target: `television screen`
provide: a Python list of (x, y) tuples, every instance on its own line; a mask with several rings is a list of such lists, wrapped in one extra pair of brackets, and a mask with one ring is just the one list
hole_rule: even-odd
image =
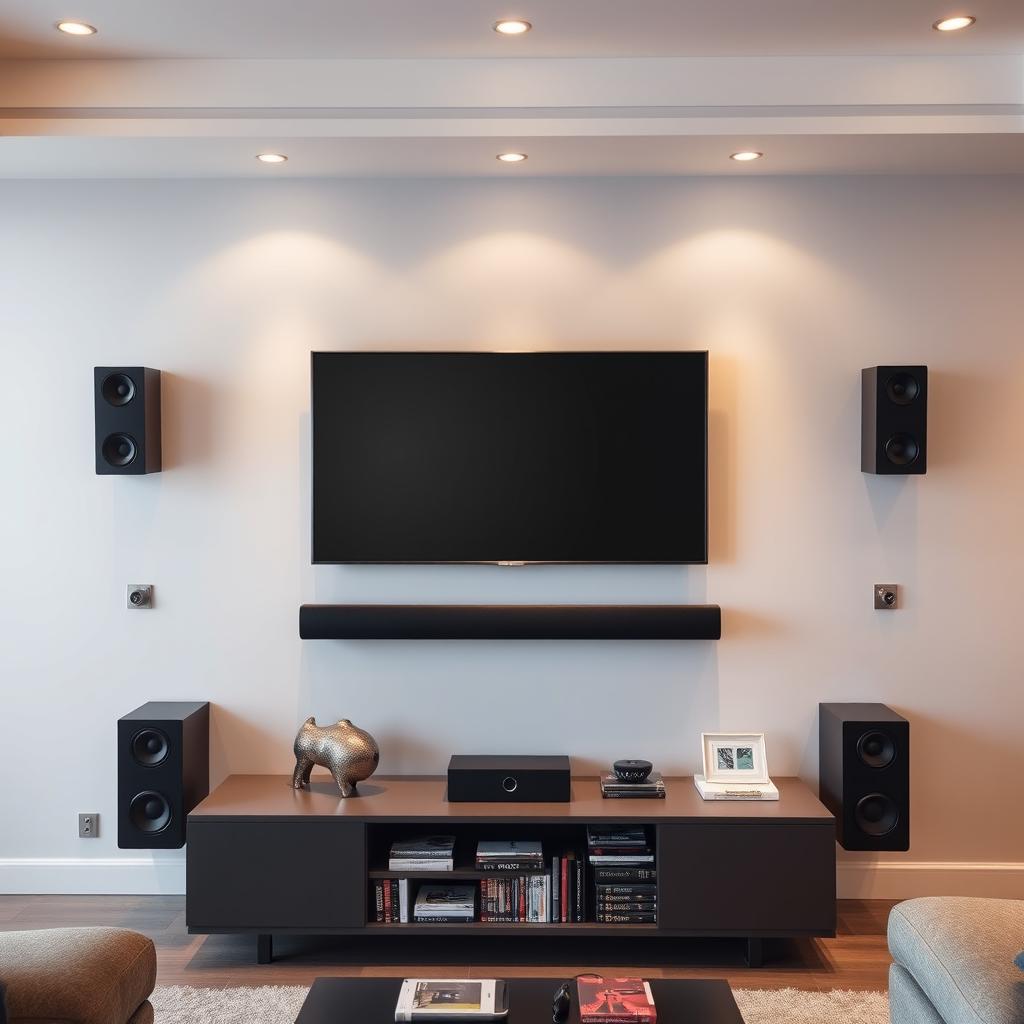
[(314, 563), (471, 563), (475, 562), (702, 563), (707, 561), (707, 352), (583, 352), (499, 353), (317, 352), (312, 354), (312, 546)]

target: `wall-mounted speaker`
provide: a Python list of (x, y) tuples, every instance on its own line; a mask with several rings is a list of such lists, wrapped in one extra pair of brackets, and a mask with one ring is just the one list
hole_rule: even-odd
[(927, 411), (928, 373), (927, 366), (878, 366), (862, 369), (862, 472), (889, 475), (925, 474), (927, 465)]
[(94, 384), (96, 473), (100, 475), (132, 475), (158, 472), (161, 468), (160, 387), (160, 371), (143, 367), (94, 367)]
[(838, 843), (848, 850), (906, 851), (909, 847), (909, 722), (881, 703), (824, 703), (819, 705), (819, 798), (836, 817)]
[(118, 720), (118, 846), (123, 849), (157, 849), (180, 848), (186, 841), (186, 816), (209, 792), (209, 704), (204, 702), (149, 702)]

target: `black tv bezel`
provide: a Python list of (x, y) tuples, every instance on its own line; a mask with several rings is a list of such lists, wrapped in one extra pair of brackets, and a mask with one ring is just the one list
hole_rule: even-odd
[[(709, 349), (612, 349), (516, 351), (430, 349), (344, 349), (340, 350), (310, 350), (310, 549), (311, 565), (404, 565), (419, 566), (442, 565), (474, 565), (508, 567), (522, 567), (540, 565), (592, 565), (681, 566), (709, 564), (709, 461), (708, 446), (709, 424)], [(595, 355), (668, 354), (672, 353), (704, 355), (703, 387), (704, 407), (704, 524), (703, 540), (704, 558), (697, 560), (513, 560), (502, 559), (454, 560), (343, 560), (315, 558), (315, 540), (316, 477), (313, 467), (315, 437), (314, 366), (317, 355), (359, 354), (380, 355), (518, 355), (534, 357), (549, 355)]]

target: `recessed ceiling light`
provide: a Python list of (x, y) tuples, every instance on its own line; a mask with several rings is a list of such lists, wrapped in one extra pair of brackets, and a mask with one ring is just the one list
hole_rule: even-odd
[(97, 29), (93, 26), (83, 22), (63, 20), (56, 24), (56, 28), (60, 31), (66, 34), (78, 36), (89, 36), (97, 33)]
[(256, 159), (263, 163), (274, 164), (278, 164), (286, 162), (288, 158), (285, 154), (269, 153), (261, 153), (256, 156)]
[(764, 153), (756, 151), (739, 151), (731, 154), (730, 159), (740, 162), (746, 162), (755, 160), (763, 157)]
[(523, 153), (513, 152), (505, 152), (497, 155), (497, 159), (502, 162), (509, 163), (517, 163), (525, 161), (527, 159), (527, 155)]
[(520, 19), (504, 19), (496, 22), (493, 26), (494, 31), (506, 35), (521, 35), (530, 31), (532, 27), (530, 22)]
[(935, 22), (932, 27), (939, 31), (946, 32), (957, 31), (972, 26), (976, 21), (976, 17), (963, 15), (949, 17)]

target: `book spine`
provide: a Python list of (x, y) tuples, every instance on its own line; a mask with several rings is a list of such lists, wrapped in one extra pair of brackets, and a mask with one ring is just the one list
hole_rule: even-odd
[(408, 909), (409, 905), (408, 892), (409, 894), (409, 884), (408, 879), (403, 878), (399, 880), (399, 898), (400, 916), (399, 914), (400, 923), (408, 923), (409, 917)]
[(598, 913), (633, 912), (656, 912), (656, 904), (652, 902), (625, 902), (607, 903), (598, 901), (596, 909)]
[(608, 882), (631, 882), (654, 881), (657, 876), (656, 868), (627, 867), (592, 867), (595, 883), (600, 884)]
[(400, 923), (400, 911), (399, 898), (400, 888), (398, 879), (391, 879), (392, 891), (392, 903), (393, 923)]
[(609, 912), (598, 912), (597, 919), (598, 923), (648, 923), (652, 924), (656, 923), (657, 917), (656, 912), (631, 912), (627, 913)]
[(458, 923), (465, 924), (474, 922), (472, 917), (444, 915), (431, 915), (425, 917), (421, 916), (415, 917), (415, 923), (425, 924), (442, 923)]
[(379, 923), (383, 923), (384, 919), (383, 910), (383, 884), (379, 881), (375, 883), (375, 920)]
[(454, 862), (450, 860), (389, 860), (388, 871), (399, 872), (427, 871), (438, 872), (451, 872), (454, 868)]
[(575, 910), (575, 921), (581, 923), (585, 921), (585, 861), (582, 856), (577, 858), (576, 863)]
[(515, 861), (491, 861), (483, 862), (477, 861), (475, 866), (477, 870), (488, 872), (521, 871), (532, 871), (541, 872), (544, 868), (543, 863), (535, 860), (517, 860)]
[(587, 851), (589, 855), (610, 856), (624, 857), (625, 856), (640, 856), (652, 854), (651, 846), (646, 845), (601, 846), (589, 846)]
[(391, 922), (391, 894), (390, 881), (386, 880), (383, 885), (384, 915), (384, 920), (387, 924)]
[(555, 855), (552, 860), (552, 911), (553, 913), (552, 920), (557, 922), (561, 920), (560, 905), (560, 887), (561, 875), (560, 858)]
[(561, 889), (560, 908), (561, 914), (560, 919), (562, 923), (566, 923), (568, 919), (567, 915), (568, 903), (568, 858), (564, 856), (561, 860)]
[(630, 884), (603, 884), (597, 888), (597, 897), (608, 896), (633, 897), (641, 895), (648, 896), (656, 896), (658, 887), (654, 884), (644, 883)]

